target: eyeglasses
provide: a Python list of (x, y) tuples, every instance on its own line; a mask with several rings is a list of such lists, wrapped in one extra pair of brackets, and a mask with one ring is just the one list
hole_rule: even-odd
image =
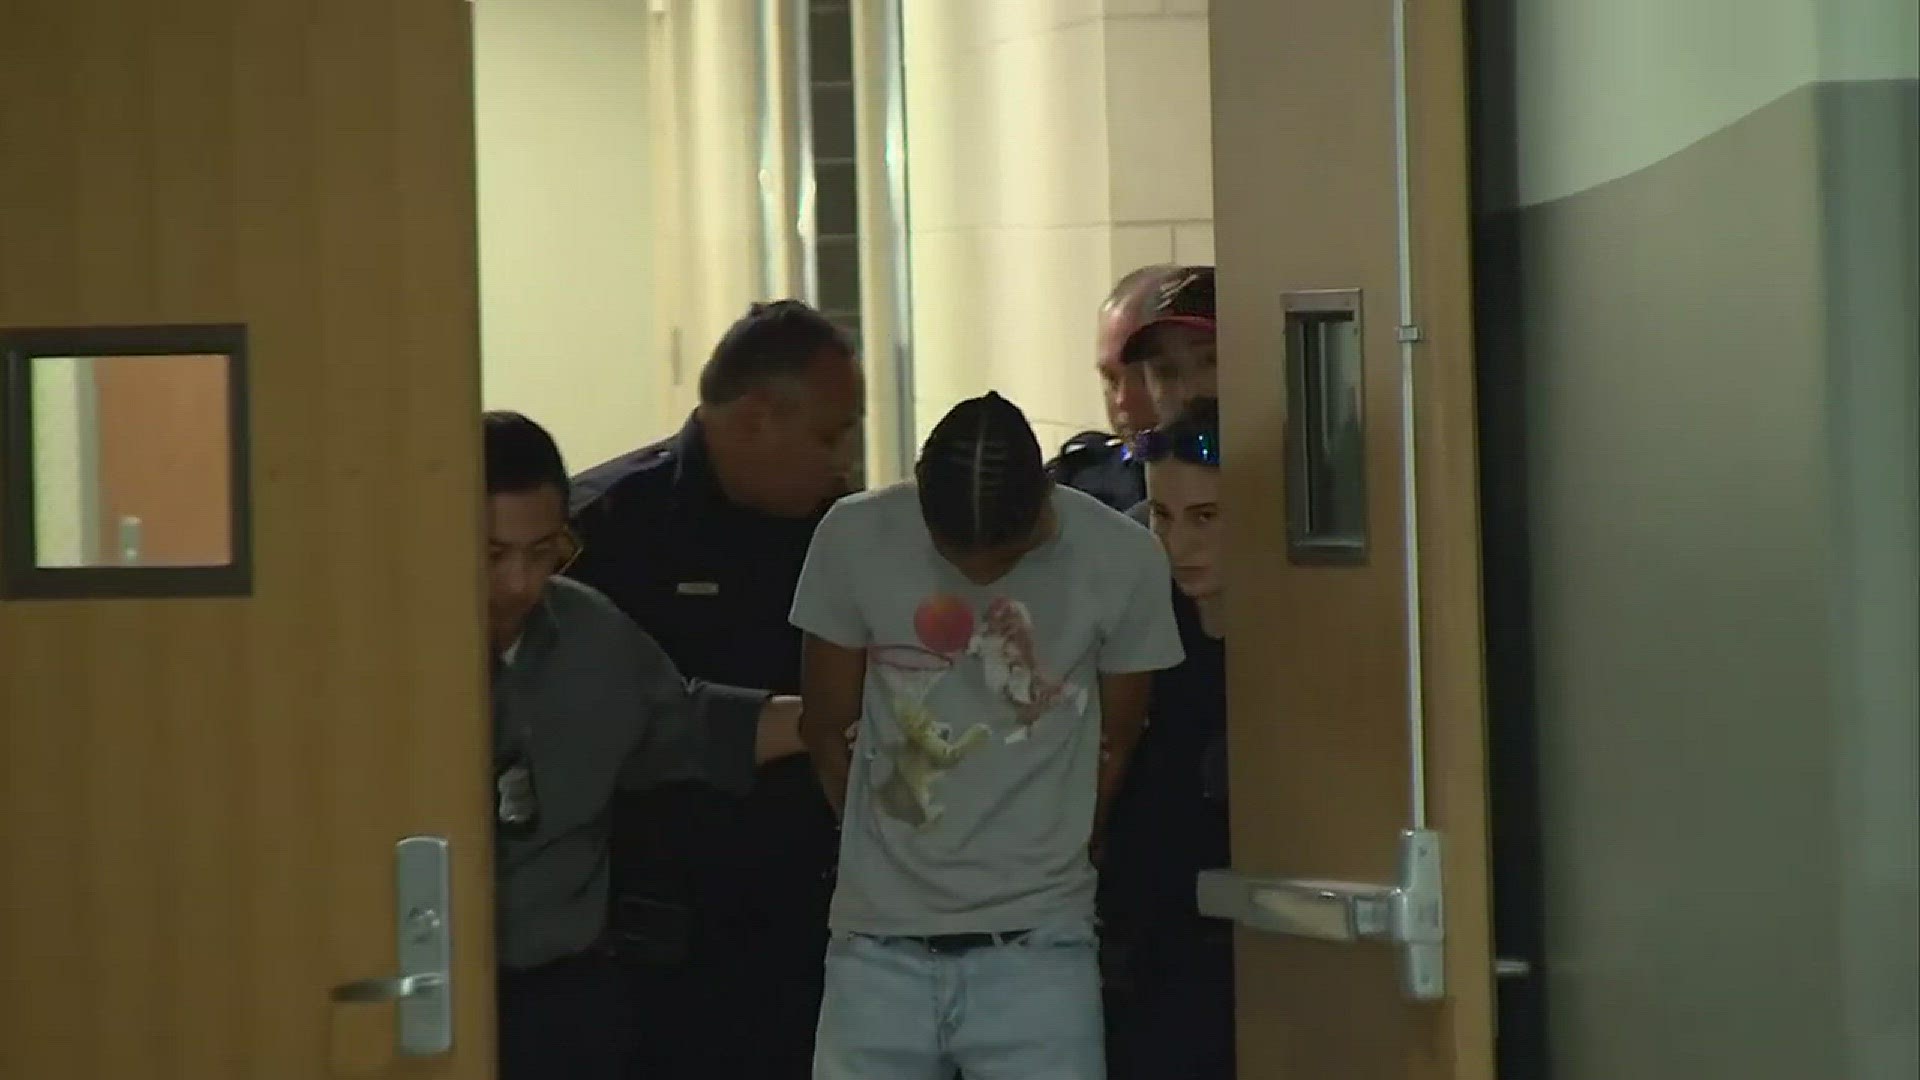
[(559, 557), (559, 563), (554, 575), (564, 575), (577, 562), (584, 552), (584, 544), (570, 528), (562, 534), (559, 546), (560, 550), (556, 553)]
[(510, 559), (524, 560), (532, 570), (545, 576), (563, 575), (575, 564), (584, 552), (584, 546), (574, 533), (569, 529), (553, 537), (525, 547), (495, 546), (489, 553), (489, 565), (495, 568)]
[(1150, 429), (1134, 436), (1127, 445), (1125, 455), (1127, 460), (1149, 462), (1172, 458), (1191, 464), (1218, 468), (1221, 462), (1218, 432), (1205, 430), (1170, 433), (1163, 429)]

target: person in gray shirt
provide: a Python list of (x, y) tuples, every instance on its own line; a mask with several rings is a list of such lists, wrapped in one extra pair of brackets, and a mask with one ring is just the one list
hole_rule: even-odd
[[(911, 482), (847, 497), (831, 509), (816, 532), (793, 603), (792, 622), (805, 633), (802, 728), (830, 802), (843, 809), (842, 844), (813, 1074), (816, 1080), (899, 1080), (940, 1077), (1104, 1080), (1103, 1034), (1094, 924), (1096, 877), (1089, 853), (1146, 714), (1152, 673), (1182, 662), (1167, 558), (1156, 538), (1092, 497), (1049, 480), (1033, 430), (1015, 404), (991, 393), (957, 404), (928, 436)], [(858, 722), (851, 751), (844, 732)]]
[(797, 698), (684, 680), (660, 647), (597, 591), (558, 575), (579, 551), (566, 526), (568, 473), (554, 440), (537, 423), (514, 412), (485, 415), (488, 571), (488, 639), (493, 671), (493, 784), (501, 1079), (563, 1077), (593, 1080), (622, 1078), (632, 1051), (626, 1034), (634, 1022), (625, 973), (604, 940), (608, 915), (610, 805), (615, 792), (698, 779), (735, 794), (750, 788), (757, 763), (800, 752)]

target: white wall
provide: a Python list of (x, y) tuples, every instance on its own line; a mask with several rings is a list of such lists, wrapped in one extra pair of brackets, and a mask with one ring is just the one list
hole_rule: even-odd
[(655, 330), (660, 344), (654, 385), (675, 426), (697, 400), (697, 374), (719, 336), (756, 301), (799, 295), (790, 230), (785, 219), (793, 190), (795, 163), (784, 144), (790, 137), (791, 101), (776, 98), (780, 150), (763, 153), (763, 103), (786, 86), (780, 65), (793, 44), (791, 27), (782, 20), (764, 27), (759, 0), (671, 0), (651, 23), (650, 85), (655, 122), (651, 248), (659, 265)]
[(648, 81), (648, 5), (640, 0), (484, 0), (474, 5), (482, 312), (483, 394), (487, 408), (515, 408), (551, 428), (573, 468), (582, 468), (656, 438), (678, 425), (677, 409), (660, 400), (658, 372), (666, 362), (655, 326)]
[[(717, 333), (763, 290), (755, 169), (754, 6), (742, 0), (673, 3), (659, 16), (640, 0), (485, 0), (475, 5), (484, 394), (488, 408), (520, 408), (552, 428), (573, 466), (581, 468), (671, 431), (692, 401), (693, 377)], [(1091, 365), (1095, 307), (1118, 275), (1147, 262), (1212, 261), (1211, 171), (1205, 0), (903, 0), (915, 410), (921, 432), (955, 400), (994, 386), (1025, 405), (1048, 445), (1104, 422)]]
[(1911, 0), (1686, 0), (1516, 0), (1517, 121), (1522, 131), (1559, 133), (1555, 138), (1531, 141), (1521, 148), (1519, 184), (1523, 206), (1569, 195), (1652, 164), (1789, 92), (1814, 80), (1905, 78), (1920, 64), (1920, 7)]
[(32, 361), (32, 391), (35, 540), (35, 563), (48, 567), (87, 566), (94, 541), (88, 534), (94, 524), (91, 503), (96, 497), (90, 464), (94, 435), (91, 422), (91, 360), (46, 358)]
[(1910, 0), (1522, 0), (1517, 6), (1521, 256), (1534, 673), (1538, 707), (1553, 1068), (1565, 1080), (1736, 1075), (1753, 1080), (1892, 1080), (1920, 1073), (1920, 771), (1916, 771), (1920, 633), (1920, 429), (1920, 284), (1915, 281), (1920, 125), (1920, 12)]
[(1118, 275), (1153, 261), (1211, 261), (1211, 169), (1205, 5), (1203, 0), (903, 0), (915, 394), (918, 432), (922, 435), (955, 400), (994, 388), (1023, 405), (1049, 449), (1080, 430), (1105, 426), (1092, 363), (1095, 309)]

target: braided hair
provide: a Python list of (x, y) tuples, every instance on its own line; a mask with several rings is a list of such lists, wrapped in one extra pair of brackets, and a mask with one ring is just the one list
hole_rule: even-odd
[(914, 471), (923, 518), (934, 539), (974, 551), (1020, 542), (1034, 535), (1053, 485), (1046, 473), (1038, 440), (1020, 408), (994, 391), (955, 405), (934, 428), (924, 443)]

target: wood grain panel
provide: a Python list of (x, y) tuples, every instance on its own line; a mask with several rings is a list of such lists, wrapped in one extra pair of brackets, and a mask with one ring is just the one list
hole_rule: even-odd
[[(0, 0), (0, 146), (0, 325), (243, 321), (251, 331), (255, 593), (247, 599), (0, 603), (0, 952), (9, 975), (0, 1025), (0, 1076), (100, 1080), (322, 1077), (356, 1063), (384, 1074), (481, 1078), (492, 1075), (490, 845), (478, 783), (486, 764), (478, 528), (478, 384), (469, 8), (462, 0), (169, 0)], [(457, 1053), (392, 1069), (390, 1011), (329, 1007), (329, 985), (393, 970), (391, 845), (409, 832), (444, 833), (455, 843)]]
[[(1211, 14), (1217, 240), (1229, 498), (1233, 501), (1230, 677), (1236, 869), (1252, 874), (1390, 882), (1396, 871), (1396, 834), (1411, 821), (1407, 686), (1396, 243), (1392, 3), (1314, 4), (1299, 0), (1213, 0)], [(1480, 1080), (1491, 1075), (1481, 734), (1478, 566), (1466, 232), (1464, 85), (1458, 3), (1417, 4), (1410, 24), (1416, 319), (1422, 328), (1416, 395), (1430, 825), (1446, 835), (1450, 1000), (1430, 1007), (1405, 1004), (1391, 950), (1240, 935), (1241, 1076)], [(1281, 295), (1290, 289), (1362, 289), (1370, 558), (1364, 567), (1293, 566), (1286, 559), (1282, 433), (1285, 408)]]

